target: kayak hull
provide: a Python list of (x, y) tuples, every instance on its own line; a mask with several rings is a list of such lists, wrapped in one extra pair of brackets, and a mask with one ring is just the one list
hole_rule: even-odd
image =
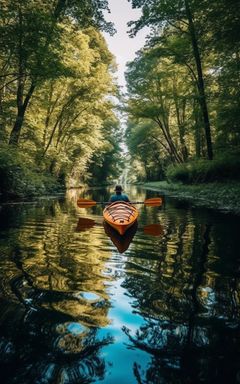
[(122, 236), (136, 222), (139, 214), (137, 209), (134, 206), (127, 202), (122, 201), (118, 201), (111, 204), (110, 204), (104, 209), (103, 214), (104, 220)]

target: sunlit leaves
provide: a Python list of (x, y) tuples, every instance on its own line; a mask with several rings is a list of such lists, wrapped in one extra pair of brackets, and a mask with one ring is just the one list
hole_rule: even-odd
[[(0, 44), (0, 65), (2, 69), (0, 100), (3, 130), (1, 135), (7, 141), (14, 125), (14, 115), (17, 111), (15, 123), (20, 121), (15, 142), (22, 150), (27, 151), (36, 159), (39, 167), (56, 175), (61, 173), (68, 174), (69, 180), (74, 176), (78, 183), (80, 177), (86, 173), (92, 157), (95, 152), (106, 153), (106, 145), (103, 145), (105, 124), (105, 119), (113, 119), (113, 106), (109, 99), (117, 92), (112, 78), (114, 66), (113, 56), (109, 51), (103, 36), (99, 33), (99, 28), (113, 32), (112, 25), (104, 21), (103, 12), (108, 9), (108, 2), (104, 0), (85, 0), (80, 2), (75, 0), (66, 1), (60, 0), (53, 2), (34, 0), (18, 2), (14, 0), (3, 2), (0, 18), (0, 30), (2, 38)], [(33, 93), (28, 92), (33, 85)]]
[[(151, 119), (155, 122), (160, 116), (161, 122), (160, 127), (166, 123), (162, 118), (164, 114), (174, 143), (180, 150), (184, 159), (195, 154), (199, 157), (205, 157), (212, 158), (212, 138), (214, 142), (216, 152), (224, 146), (227, 150), (240, 145), (239, 128), (239, 114), (236, 109), (239, 102), (238, 86), (239, 82), (239, 46), (240, 42), (239, 33), (239, 1), (232, 0), (227, 3), (222, 0), (182, 0), (178, 1), (166, 0), (131, 0), (133, 8), (141, 8), (142, 14), (139, 20), (129, 23), (131, 27), (131, 34), (135, 35), (143, 26), (150, 26), (151, 33), (144, 49), (133, 62), (129, 64), (127, 73), (128, 87), (130, 98), (128, 105), (128, 113), (136, 119)], [(158, 139), (163, 144), (162, 138), (158, 134)]]
[[(114, 93), (115, 89), (110, 71), (111, 70), (112, 56), (107, 49), (105, 41), (99, 33), (92, 28), (79, 32), (68, 26), (62, 25), (64, 39), (64, 50), (63, 61), (72, 71), (72, 75), (67, 78), (63, 78), (47, 83), (37, 94), (37, 99), (31, 110), (34, 117), (36, 108), (38, 105), (38, 131), (37, 135), (43, 143), (37, 151), (41, 153), (47, 162), (54, 159), (54, 172), (62, 172), (69, 173), (69, 178), (72, 179), (71, 175), (85, 176), (92, 157), (95, 152), (106, 153), (104, 141), (105, 120), (113, 117), (112, 103), (106, 98)], [(35, 125), (36, 121), (30, 124)]]

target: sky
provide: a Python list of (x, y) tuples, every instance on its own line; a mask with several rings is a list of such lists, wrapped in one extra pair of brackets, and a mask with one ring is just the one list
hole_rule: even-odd
[(127, 27), (127, 23), (132, 20), (137, 20), (141, 15), (141, 10), (137, 9), (132, 9), (131, 3), (126, 0), (108, 0), (109, 6), (111, 13), (104, 14), (107, 21), (112, 21), (114, 24), (117, 31), (113, 37), (106, 33), (104, 35), (110, 50), (116, 58), (116, 60), (118, 67), (117, 77), (118, 79), (118, 84), (123, 87), (124, 91), (126, 84), (124, 77), (124, 72), (126, 68), (126, 63), (133, 60), (135, 56), (135, 52), (142, 48), (144, 44), (146, 35), (147, 33), (147, 29), (141, 30), (134, 38), (130, 38), (127, 32), (129, 28)]

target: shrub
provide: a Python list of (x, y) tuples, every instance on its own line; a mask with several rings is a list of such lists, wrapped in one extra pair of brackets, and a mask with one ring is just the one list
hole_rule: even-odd
[(34, 163), (25, 154), (21, 153), (16, 149), (9, 146), (0, 147), (0, 193), (5, 197), (22, 197), (35, 196), (48, 193), (57, 190), (59, 186), (56, 180), (50, 175), (38, 172)]
[(185, 184), (191, 184), (195, 183), (208, 182), (230, 180), (240, 180), (240, 156), (237, 154), (227, 154), (220, 156), (215, 159), (210, 161), (208, 160), (199, 160), (173, 166), (173, 164), (167, 168), (166, 175), (168, 180), (176, 182), (181, 182)]

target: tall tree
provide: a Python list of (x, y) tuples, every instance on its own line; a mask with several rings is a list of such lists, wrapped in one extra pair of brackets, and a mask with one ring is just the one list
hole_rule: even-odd
[(214, 94), (216, 102), (216, 132), (217, 136), (216, 147), (219, 151), (239, 148), (240, 142), (240, 116), (239, 112), (240, 108), (240, 20), (240, 4), (239, 0), (231, 0), (227, 1), (221, 0), (216, 0), (208, 3), (208, 16), (205, 20), (206, 28), (209, 34), (206, 34), (207, 42), (211, 49), (211, 53), (214, 58), (214, 65), (216, 84), (215, 88), (218, 90)]
[[(117, 90), (112, 78), (113, 56), (109, 51), (102, 34), (91, 27), (78, 32), (70, 25), (61, 27), (65, 29), (62, 41), (65, 48), (61, 61), (74, 73), (68, 77), (46, 81), (42, 87), (35, 93), (34, 102), (30, 107), (26, 117), (22, 137), (25, 141), (21, 145), (25, 148), (32, 146), (38, 160), (39, 165), (44, 164), (53, 174), (68, 174), (67, 179), (79, 178), (88, 173), (87, 169), (95, 152), (100, 156), (106, 151), (107, 137), (105, 137), (105, 125), (108, 120), (114, 119), (114, 105), (108, 100), (108, 96), (115, 94)], [(33, 130), (37, 125), (38, 129)]]
[(126, 73), (126, 77), (128, 86), (129, 98), (127, 110), (130, 115), (136, 119), (152, 120), (151, 130), (146, 131), (145, 136), (151, 136), (162, 147), (163, 153), (167, 153), (167, 157), (171, 158), (173, 162), (180, 163), (186, 159), (188, 155), (186, 140), (187, 134), (187, 120), (194, 86), (187, 78), (186, 69), (183, 69), (169, 58), (166, 57), (166, 48), (162, 48), (162, 52), (160, 58), (160, 49), (146, 48), (138, 53), (137, 58), (132, 62), (128, 64), (128, 69)]
[(146, 122), (145, 119), (129, 119), (126, 131), (126, 141), (132, 159), (131, 163), (131, 167), (134, 168), (134, 173), (137, 178), (141, 180), (159, 180), (163, 179), (164, 173), (163, 169), (167, 161), (165, 160), (172, 156), (168, 149), (163, 147), (161, 140), (159, 140), (156, 131), (156, 127), (150, 122)]
[(205, 86), (203, 74), (201, 54), (200, 49), (201, 29), (197, 21), (198, 15), (202, 10), (202, 1), (192, 0), (182, 0), (175, 2), (171, 0), (131, 0), (133, 7), (138, 8), (142, 7), (142, 16), (138, 21), (129, 23), (133, 27), (131, 32), (134, 36), (142, 27), (146, 26), (166, 28), (170, 26), (175, 28), (176, 34), (180, 34), (188, 33), (191, 42), (193, 55), (195, 62), (197, 77), (197, 83), (199, 94), (199, 102), (202, 114), (206, 140), (208, 157), (211, 161), (213, 157), (212, 140), (206, 96)]
[(103, 11), (107, 9), (107, 0), (84, 0), (80, 2), (76, 0), (59, 0), (55, 2), (44, 3), (39, 0), (24, 0), (20, 1), (12, 0), (7, 1), (3, 1), (0, 18), (1, 47), (3, 63), (6, 63), (10, 71), (5, 73), (5, 85), (12, 81), (15, 86), (17, 109), (16, 118), (10, 136), (9, 143), (18, 145), (24, 119), (26, 111), (36, 87), (47, 79), (56, 77), (64, 74), (67, 69), (62, 66), (61, 57), (62, 48), (60, 43), (61, 29), (60, 22), (71, 22), (73, 19), (76, 28), (84, 28), (92, 25), (92, 26), (112, 32), (112, 25), (104, 21)]

